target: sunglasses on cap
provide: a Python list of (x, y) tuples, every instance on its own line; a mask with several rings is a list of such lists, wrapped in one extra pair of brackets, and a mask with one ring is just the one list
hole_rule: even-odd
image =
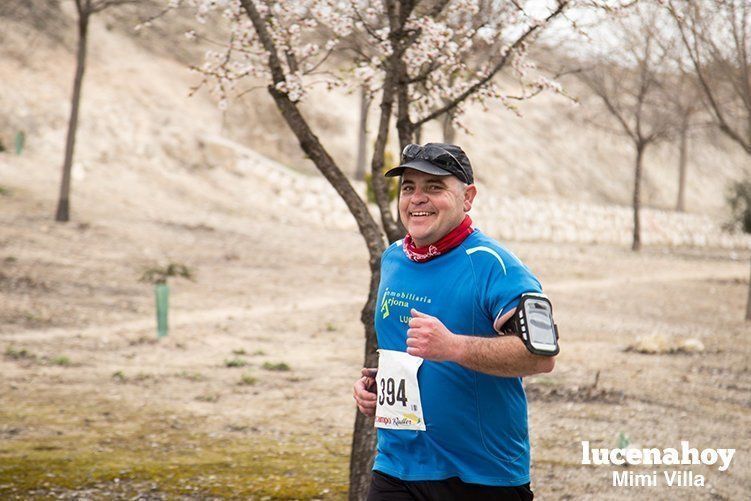
[(455, 175), (465, 182), (470, 183), (471, 176), (467, 172), (461, 162), (451, 153), (445, 149), (435, 144), (428, 144), (424, 146), (416, 144), (408, 144), (404, 149), (402, 153), (402, 164), (418, 159), (427, 161)]

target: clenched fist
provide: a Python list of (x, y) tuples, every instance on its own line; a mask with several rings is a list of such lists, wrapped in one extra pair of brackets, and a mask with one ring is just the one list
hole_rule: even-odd
[(422, 313), (413, 308), (411, 312), (412, 317), (409, 323), (409, 328), (407, 332), (407, 353), (425, 359), (435, 361), (457, 360), (462, 346), (461, 336), (451, 333), (438, 318)]
[(374, 368), (363, 368), (361, 372), (363, 376), (355, 382), (354, 387), (353, 395), (359, 411), (366, 415), (371, 417), (375, 415), (377, 398), (375, 378), (378, 370)]

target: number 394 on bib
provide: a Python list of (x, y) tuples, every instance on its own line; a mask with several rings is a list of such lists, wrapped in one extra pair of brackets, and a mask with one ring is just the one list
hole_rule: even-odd
[(380, 349), (379, 354), (379, 363), (376, 381), (378, 398), (375, 419), (375, 427), (389, 429), (414, 430), (425, 431), (426, 427), (422, 409), (417, 372), (424, 359), (410, 355), (405, 352)]

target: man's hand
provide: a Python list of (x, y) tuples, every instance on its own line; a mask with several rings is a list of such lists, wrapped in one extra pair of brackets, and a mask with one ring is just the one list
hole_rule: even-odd
[(375, 378), (378, 370), (374, 368), (363, 368), (361, 372), (363, 376), (355, 382), (353, 395), (360, 412), (367, 416), (375, 416), (376, 404), (377, 399)]
[(407, 332), (407, 354), (434, 361), (458, 360), (462, 345), (460, 336), (451, 333), (438, 318), (422, 313), (413, 308), (411, 312), (412, 318), (409, 322), (409, 328)]

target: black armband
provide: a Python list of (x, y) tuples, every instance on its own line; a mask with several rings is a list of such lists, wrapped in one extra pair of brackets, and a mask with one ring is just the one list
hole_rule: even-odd
[(553, 356), (559, 353), (558, 338), (558, 329), (553, 319), (551, 302), (544, 294), (526, 293), (521, 295), (519, 304), (513, 316), (504, 326), (504, 330), (512, 329), (516, 335), (520, 336), (526, 347), (531, 353), (544, 356)]

